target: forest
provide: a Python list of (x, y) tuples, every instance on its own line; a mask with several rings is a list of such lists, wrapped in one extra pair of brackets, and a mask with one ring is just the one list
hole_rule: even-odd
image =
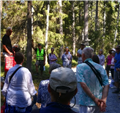
[(69, 49), (73, 56), (77, 56), (77, 51), (80, 47), (81, 42), (87, 44), (85, 45), (94, 48), (94, 49), (96, 53), (100, 50), (98, 49), (102, 49), (104, 50), (104, 54), (107, 55), (109, 50), (113, 48), (117, 45), (120, 44), (120, 20), (119, 22), (120, 16), (120, 2), (116, 1), (79, 1), (75, 0), (71, 1), (67, 0), (61, 1), (63, 0), (51, 1), (27, 1), (21, 0), (23, 1), (18, 1), (12, 0), (14, 1), (1, 1), (0, 4), (0, 11), (2, 15), (1, 18), (1, 37), (3, 37), (6, 32), (6, 28), (8, 27), (12, 27), (13, 32), (11, 36), (11, 40), (12, 44), (19, 44), (21, 50), (25, 55), (27, 59), (26, 64), (29, 69), (31, 69), (30, 65), (35, 53), (32, 49), (31, 45), (31, 41), (33, 38), (34, 44), (37, 48), (37, 43), (41, 43), (46, 52), (46, 63), (47, 61), (47, 56), (50, 52), (50, 48), (53, 47), (55, 48), (55, 54), (60, 58), (63, 53), (66, 46), (70, 48)]

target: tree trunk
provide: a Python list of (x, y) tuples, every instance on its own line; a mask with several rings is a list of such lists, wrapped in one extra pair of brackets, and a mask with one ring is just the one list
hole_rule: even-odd
[[(118, 24), (119, 24), (119, 12), (120, 12), (120, 3), (119, 3), (118, 15), (117, 15), (117, 24), (116, 24), (115, 36), (114, 36), (114, 45), (117, 37), (117, 29), (118, 29)], [(115, 46), (115, 45), (114, 46)]]
[[(0, 0), (0, 28), (1, 30), (1, 25), (2, 13), (2, 0)], [(1, 37), (1, 33), (0, 31), (0, 35)]]
[(88, 0), (84, 1), (84, 41), (87, 41), (88, 39), (88, 1), (86, 1)]
[(48, 35), (49, 23), (49, 9), (50, 11), (49, 0), (47, 6), (47, 11), (46, 24), (46, 29), (45, 42), (45, 49), (46, 53), (45, 58), (45, 63), (47, 63), (47, 54), (48, 42)]
[(32, 56), (32, 45), (31, 47), (32, 43), (32, 37), (31, 33), (32, 31), (31, 26), (32, 28), (31, 23), (31, 15), (32, 5), (32, 1), (28, 1), (28, 5), (27, 14), (27, 59), (26, 66), (31, 72), (31, 68)]
[(96, 10), (95, 23), (95, 32), (97, 32), (98, 22), (98, 1), (96, 1)]
[(62, 18), (61, 14), (62, 16), (62, 0), (59, 0), (59, 6), (60, 18), (60, 31), (61, 37), (63, 34), (63, 27)]
[(63, 28), (62, 15), (61, 17), (62, 13), (62, 0), (58, 0), (59, 7), (60, 17), (59, 16), (60, 22), (60, 28), (61, 40), (61, 44), (62, 44), (60, 48), (60, 58), (62, 58), (63, 52)]
[(72, 5), (72, 10), (73, 16), (72, 14), (73, 18), (72, 30), (73, 40), (73, 57), (75, 54), (76, 43), (75, 34), (75, 18), (74, 5), (75, 2), (73, 0)]
[(102, 50), (104, 46), (104, 42), (106, 27), (105, 29), (106, 21), (106, 12), (105, 11), (106, 5), (104, 0), (104, 6), (103, 19), (103, 39), (102, 48)]

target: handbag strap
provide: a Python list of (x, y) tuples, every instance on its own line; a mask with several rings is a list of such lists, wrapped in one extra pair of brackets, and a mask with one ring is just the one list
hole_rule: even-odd
[(10, 77), (9, 82), (9, 84), (13, 76), (17, 71), (17, 70), (21, 68), (23, 66), (19, 66), (13, 73)]
[(92, 70), (98, 79), (102, 87), (102, 78), (100, 73), (90, 62), (86, 61), (85, 62)]

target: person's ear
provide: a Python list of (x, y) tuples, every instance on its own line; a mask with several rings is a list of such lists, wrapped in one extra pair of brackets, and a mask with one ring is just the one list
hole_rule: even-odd
[(50, 93), (51, 92), (50, 85), (49, 83), (48, 85), (48, 92)]

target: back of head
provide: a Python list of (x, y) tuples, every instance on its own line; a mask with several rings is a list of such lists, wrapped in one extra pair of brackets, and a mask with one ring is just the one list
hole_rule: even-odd
[(82, 52), (85, 56), (86, 60), (88, 58), (92, 58), (94, 51), (94, 49), (90, 47), (85, 47), (87, 48), (84, 48)]
[(109, 54), (112, 54), (112, 51), (114, 50), (109, 50)]
[(92, 58), (92, 59), (94, 62), (99, 64), (99, 60), (98, 56), (94, 54)]
[(81, 45), (81, 49), (84, 49), (85, 45), (84, 43), (79, 44)]
[(120, 45), (117, 45), (116, 48), (115, 48), (117, 53), (120, 52)]
[(38, 43), (38, 46), (41, 46), (41, 43)]
[(16, 52), (14, 58), (17, 64), (21, 64), (23, 62), (24, 58), (23, 54), (19, 52)]
[(19, 52), (20, 50), (20, 46), (18, 44), (14, 44), (13, 47), (12, 47), (15, 52)]
[(6, 30), (6, 35), (10, 36), (12, 32), (12, 28), (10, 27), (9, 26)]
[(11, 27), (7, 27), (6, 32), (8, 31), (12, 31), (12, 28)]
[(75, 74), (71, 69), (67, 68), (60, 67), (60, 68), (55, 69), (51, 72), (50, 79), (50, 83), (51, 93), (53, 97), (57, 102), (66, 104), (67, 103), (71, 100), (76, 93), (77, 86), (77, 82)]
[(54, 64), (51, 64), (49, 69), (49, 73), (53, 72), (51, 71), (57, 68), (61, 67), (61, 65), (57, 63), (52, 63)]

